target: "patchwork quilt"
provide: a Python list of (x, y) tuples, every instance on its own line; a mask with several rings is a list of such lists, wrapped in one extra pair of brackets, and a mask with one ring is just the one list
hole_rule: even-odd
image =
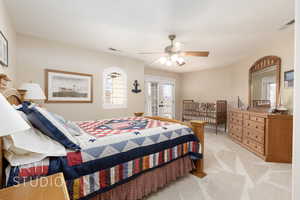
[(127, 182), (145, 172), (160, 167), (184, 156), (188, 156), (192, 159), (201, 159), (202, 155), (199, 152), (200, 147), (199, 142), (191, 129), (183, 125), (137, 117), (125, 118), (106, 120), (79, 122), (75, 123), (81, 130), (76, 138), (82, 150), (78, 151), (68, 150), (67, 156), (63, 157), (55, 157), (47, 158), (39, 162), (27, 165), (9, 168), (7, 184), (9, 186), (32, 179), (37, 177), (49, 175), (60, 172), (64, 173), (71, 199), (87, 199), (95, 195), (109, 190), (119, 185)]

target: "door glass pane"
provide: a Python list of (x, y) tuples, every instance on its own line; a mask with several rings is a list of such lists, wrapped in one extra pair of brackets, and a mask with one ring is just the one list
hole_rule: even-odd
[(158, 83), (153, 83), (152, 81), (151, 86), (151, 111), (153, 116), (157, 116), (158, 114)]
[(175, 101), (174, 96), (174, 86), (173, 84), (165, 83), (161, 83), (157, 82), (147, 81), (145, 84), (145, 95), (146, 99), (145, 104), (145, 111), (147, 115), (153, 116), (157, 116), (169, 118), (175, 118), (174, 111), (175, 113), (174, 106)]
[(173, 116), (173, 106), (174, 102), (173, 93), (173, 87), (175, 87), (171, 84), (161, 84), (159, 88), (160, 88), (159, 93), (160, 100), (158, 101), (160, 102), (159, 107), (159, 116), (168, 118), (172, 118)]
[(158, 83), (152, 82), (146, 82), (146, 114), (152, 116), (158, 116)]

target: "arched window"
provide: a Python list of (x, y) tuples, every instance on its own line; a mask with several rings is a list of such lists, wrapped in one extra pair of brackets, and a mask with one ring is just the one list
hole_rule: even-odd
[(121, 69), (117, 67), (112, 67), (104, 70), (103, 75), (103, 108), (107, 109), (120, 108), (126, 108), (127, 106), (127, 77), (125, 72)]

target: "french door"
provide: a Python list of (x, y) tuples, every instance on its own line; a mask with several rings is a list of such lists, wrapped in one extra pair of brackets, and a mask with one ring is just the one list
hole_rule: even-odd
[(161, 77), (159, 78), (152, 77), (150, 78), (146, 78), (145, 86), (146, 104), (145, 106), (146, 114), (152, 116), (157, 116), (169, 118), (175, 118), (175, 81), (171, 80), (162, 79)]

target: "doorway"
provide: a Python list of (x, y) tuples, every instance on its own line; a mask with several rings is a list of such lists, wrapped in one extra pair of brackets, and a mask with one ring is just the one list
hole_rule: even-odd
[(148, 76), (146, 76), (145, 81), (145, 93), (146, 97), (145, 106), (145, 111), (147, 115), (152, 116), (158, 116), (168, 118), (175, 118), (175, 80), (162, 77)]

